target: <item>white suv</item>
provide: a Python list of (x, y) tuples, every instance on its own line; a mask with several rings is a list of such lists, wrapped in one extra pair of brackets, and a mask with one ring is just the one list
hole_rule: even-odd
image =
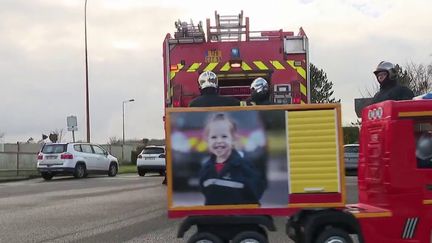
[(51, 180), (54, 175), (72, 175), (76, 178), (81, 178), (85, 177), (90, 173), (107, 174), (110, 176), (116, 176), (119, 166), (117, 158), (109, 154), (105, 149), (98, 145), (85, 143), (54, 143), (50, 144), (45, 144), (39, 153), (37, 159), (37, 169), (45, 180)]
[(161, 175), (165, 175), (166, 168), (165, 153), (165, 148), (162, 146), (148, 146), (143, 149), (143, 151), (138, 155), (137, 160), (137, 169), (138, 173), (140, 176), (144, 176), (148, 172), (157, 172)]

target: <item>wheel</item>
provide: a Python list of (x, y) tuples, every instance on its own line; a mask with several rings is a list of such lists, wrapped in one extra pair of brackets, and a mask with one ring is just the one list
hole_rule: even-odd
[(353, 243), (353, 241), (349, 234), (345, 231), (341, 229), (332, 227), (331, 227), (324, 229), (318, 236), (315, 241), (315, 243)]
[(146, 172), (143, 170), (139, 170), (138, 168), (138, 172), (139, 176), (143, 176), (141, 177), (145, 176)]
[(85, 165), (81, 163), (75, 166), (74, 177), (77, 178), (82, 178), (87, 174)]
[(261, 233), (254, 231), (244, 231), (239, 233), (232, 239), (232, 243), (267, 243), (268, 241), (266, 237)]
[(42, 178), (45, 180), (47, 180), (47, 181), (52, 179), (53, 177), (54, 176), (50, 173), (41, 173)]
[(223, 241), (216, 235), (211, 233), (205, 232), (199, 232), (191, 236), (187, 242), (188, 243), (223, 243)]
[(165, 176), (166, 172), (165, 170), (161, 170), (163, 171), (159, 171), (159, 175), (161, 176)]
[(109, 167), (108, 176), (113, 177), (117, 175), (118, 169), (117, 165), (115, 163), (111, 163)]

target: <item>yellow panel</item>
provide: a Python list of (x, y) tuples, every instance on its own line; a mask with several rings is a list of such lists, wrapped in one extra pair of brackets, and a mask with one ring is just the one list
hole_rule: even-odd
[(287, 111), (287, 138), (289, 146), (288, 150), (290, 181), (290, 192), (295, 193), (340, 192), (339, 178), (338, 143), (338, 138), (336, 122), (336, 109), (329, 110), (321, 110)]

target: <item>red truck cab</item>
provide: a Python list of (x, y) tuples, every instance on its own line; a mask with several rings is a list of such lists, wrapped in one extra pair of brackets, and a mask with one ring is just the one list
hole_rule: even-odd
[[(412, 100), (408, 101), (388, 101), (372, 105), (365, 108), (362, 113), (362, 125), (361, 129), (358, 179), (359, 201), (358, 207), (361, 211), (365, 209), (363, 214), (358, 214), (363, 237), (366, 242), (431, 242), (432, 218), (432, 161), (425, 161), (416, 156), (417, 147), (419, 138), (423, 135), (432, 133), (432, 100)], [(376, 210), (372, 213), (366, 208), (371, 206)]]

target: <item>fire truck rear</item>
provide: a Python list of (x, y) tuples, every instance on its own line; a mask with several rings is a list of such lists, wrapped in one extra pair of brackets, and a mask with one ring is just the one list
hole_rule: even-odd
[(186, 107), (192, 99), (199, 95), (197, 80), (200, 73), (208, 70), (216, 73), (219, 80), (219, 94), (235, 97), (242, 101), (250, 96), (249, 86), (254, 79), (260, 77), (265, 78), (271, 86), (271, 99), (278, 104), (300, 104), (309, 103), (310, 99), (308, 44), (308, 38), (301, 27), (297, 35), (290, 31), (286, 32), (281, 29), (274, 31), (251, 31), (249, 25), (249, 17), (243, 17), (243, 11), (238, 15), (231, 15), (223, 16), (215, 12), (216, 23), (212, 26), (208, 18), (205, 32), (201, 22), (196, 24), (178, 21), (175, 25), (177, 30), (173, 36), (167, 34), (163, 44), (164, 48), (163, 52), (165, 89), (165, 107)]

